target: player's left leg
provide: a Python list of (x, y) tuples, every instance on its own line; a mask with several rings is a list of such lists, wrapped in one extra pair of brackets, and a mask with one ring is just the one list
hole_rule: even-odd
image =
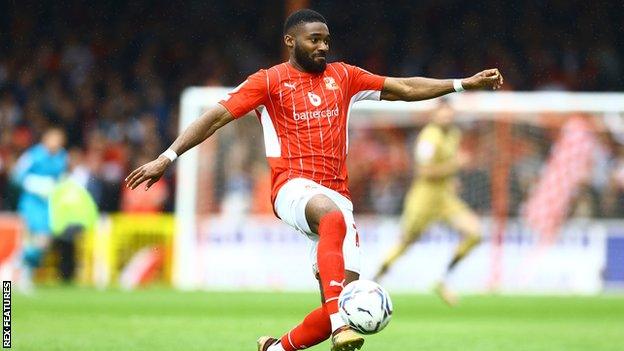
[(447, 267), (444, 278), (437, 284), (436, 291), (446, 303), (452, 306), (457, 303), (457, 298), (453, 292), (447, 287), (446, 282), (447, 279), (457, 266), (481, 241), (481, 223), (477, 216), (464, 202), (457, 198), (450, 198), (445, 205), (445, 219), (448, 224), (460, 234), (461, 240), (454, 253)]

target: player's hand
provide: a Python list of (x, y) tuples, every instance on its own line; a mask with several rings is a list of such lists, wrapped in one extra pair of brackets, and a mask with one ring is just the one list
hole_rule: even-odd
[(133, 171), (125, 178), (126, 186), (132, 189), (134, 189), (144, 182), (147, 181), (145, 189), (146, 191), (157, 181), (161, 178), (167, 168), (172, 163), (169, 159), (161, 155), (156, 159), (148, 163), (141, 166)]
[(497, 68), (492, 69), (488, 69), (480, 72), (471, 77), (462, 80), (462, 85), (466, 90), (487, 89), (496, 90), (500, 88), (503, 84), (504, 80), (502, 75)]

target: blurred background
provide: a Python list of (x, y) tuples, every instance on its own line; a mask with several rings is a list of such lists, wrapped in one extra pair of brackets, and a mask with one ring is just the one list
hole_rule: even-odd
[[(26, 228), (16, 214), (23, 187), (14, 177), (19, 159), (52, 126), (60, 126), (66, 136), (66, 170), (89, 192), (101, 216), (93, 232), (107, 232), (103, 240), (94, 234), (85, 235), (76, 249), (79, 278), (69, 275), (87, 284), (115, 285), (133, 260), (157, 251), (156, 257), (142, 258), (157, 267), (146, 280), (174, 281), (176, 217), (172, 215), (176, 202), (176, 173), (172, 170), (149, 192), (128, 192), (121, 181), (130, 170), (160, 154), (178, 134), (181, 95), (186, 87), (236, 86), (250, 73), (283, 61), (282, 25), (286, 15), (301, 6), (316, 9), (327, 18), (332, 35), (331, 60), (345, 61), (382, 75), (398, 76), (463, 77), (489, 67), (499, 67), (504, 74), (506, 91), (542, 91), (615, 92), (624, 90), (624, 6), (618, 1), (535, 1), (517, 2), (483, 1), (477, 4), (455, 1), (336, 2), (332, 1), (232, 1), (225, 2), (113, 1), (90, 3), (79, 1), (45, 2), (3, 1), (0, 6), (0, 202), (5, 238), (11, 237), (14, 264), (22, 235), (12, 234)], [(522, 209), (553, 156), (553, 147), (562, 137), (564, 127), (573, 119), (588, 133), (591, 147), (586, 156), (591, 165), (574, 188), (560, 218), (548, 230), (565, 239), (565, 224), (580, 218), (585, 221), (568, 229), (581, 237), (580, 245), (619, 232), (595, 245), (601, 249), (592, 277), (597, 278), (580, 291), (599, 291), (608, 280), (615, 286), (624, 282), (621, 222), (624, 212), (624, 111), (555, 112), (545, 108), (542, 114), (511, 111), (500, 115), (458, 110), (457, 121), (464, 135), (461, 148), (470, 155), (470, 162), (459, 176), (458, 189), (465, 200), (492, 228), (504, 218), (507, 224), (497, 230), (486, 229), (486, 237), (497, 242), (507, 234), (522, 243), (538, 234), (516, 228), (527, 228)], [(199, 176), (193, 232), (200, 247), (231, 240), (259, 245), (244, 223), (262, 223), (266, 245), (292, 241), (299, 249), (305, 241), (271, 218), (268, 169), (262, 153), (261, 127), (249, 117), (227, 128), (199, 151), (204, 155), (196, 165)], [(371, 241), (371, 271), (378, 262), (378, 254), (396, 238), (404, 196), (414, 176), (413, 142), (428, 119), (429, 104), (414, 111), (363, 111), (354, 120), (351, 132), (350, 185), (356, 214), (362, 218), (362, 236)], [(197, 272), (206, 285), (308, 289), (314, 282), (288, 283), (283, 280), (288, 272), (278, 276), (266, 271), (265, 277), (251, 284), (246, 277), (230, 282), (231, 273)], [(54, 268), (63, 255), (51, 256), (35, 275), (36, 280), (55, 280), (58, 273)], [(441, 251), (457, 242), (449, 229), (433, 229), (430, 240), (445, 242)], [(556, 285), (558, 291), (574, 290), (574, 281)], [(564, 269), (559, 278), (572, 280), (576, 272)], [(467, 284), (468, 289), (485, 290), (484, 285)], [(199, 248), (196, 259), (208, 260)], [(388, 219), (389, 227), (377, 228)], [(415, 286), (398, 284), (407, 290)]]
[[(307, 6), (325, 15), (332, 35), (330, 60), (350, 63), (385, 76), (466, 77), (486, 68), (498, 67), (505, 76), (504, 91), (452, 94), (449, 101), (462, 138), (458, 149), (466, 161), (453, 186), (482, 222), (483, 241), (448, 278), (448, 286), (464, 296), (457, 309), (449, 309), (429, 293), (440, 278), (461, 238), (443, 222), (432, 225), (380, 283), (390, 292), (396, 310), (391, 323), (382, 333), (366, 338), (370, 350), (512, 350), (621, 351), (624, 319), (624, 7), (622, 1), (551, 0), (547, 1), (327, 1), (323, 0), (229, 1), (32, 1), (0, 0), (0, 278), (14, 281), (13, 348), (21, 350), (251, 350), (258, 335), (281, 335), (318, 304), (317, 284), (309, 269), (309, 240), (275, 218), (270, 202), (270, 172), (265, 159), (261, 125), (253, 114), (228, 125), (201, 146), (183, 155), (148, 192), (124, 189), (123, 178), (132, 170), (165, 150), (184, 126), (255, 71), (285, 61), (281, 27), (288, 13)], [(404, 198), (418, 171), (414, 161), (415, 141), (439, 105), (437, 100), (407, 104), (382, 102), (356, 104), (349, 125), (349, 182), (362, 252), (362, 277), (370, 279), (399, 237)]]

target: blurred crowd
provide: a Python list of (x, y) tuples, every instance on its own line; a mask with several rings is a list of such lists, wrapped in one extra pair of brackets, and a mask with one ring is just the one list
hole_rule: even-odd
[(589, 91), (622, 90), (624, 86), (624, 43), (621, 39), (624, 35), (624, 27), (621, 22), (624, 11), (621, 1), (604, 1), (592, 2), (572, 0), (526, 1), (507, 2), (494, 0), (471, 2), (453, 0), (447, 1), (415, 1), (399, 0), (390, 2), (380, 1), (343, 2), (319, 1), (318, 9), (326, 15), (331, 26), (334, 53), (337, 58), (352, 61), (372, 71), (395, 76), (421, 75), (435, 77), (460, 77), (487, 67), (500, 67), (505, 75), (505, 88), (516, 90), (576, 90)]
[[(0, 210), (15, 209), (17, 191), (7, 179), (19, 155), (37, 140), (48, 125), (61, 125), (67, 134), (70, 167), (90, 179), (95, 200), (104, 212), (172, 210), (173, 174), (168, 174), (153, 191), (130, 196), (121, 184), (129, 169), (151, 159), (167, 147), (176, 135), (180, 93), (187, 86), (236, 85), (253, 71), (283, 61), (281, 34), (285, 10), (283, 2), (234, 0), (213, 2), (81, 2), (1, 2), (0, 13)], [(310, 1), (308, 5), (326, 15), (332, 34), (332, 60), (344, 60), (380, 74), (443, 77), (465, 76), (486, 67), (498, 66), (505, 72), (507, 88), (517, 90), (545, 89), (599, 91), (624, 89), (624, 47), (623, 6), (617, 1), (594, 2), (578, 1), (514, 2), (484, 1), (477, 4), (455, 1), (336, 2)], [(357, 130), (352, 147), (365, 149), (377, 161), (351, 167), (353, 194), (363, 211), (398, 213), (401, 198), (409, 182), (411, 162), (409, 140), (413, 139), (413, 129)], [(215, 197), (222, 199), (239, 190), (253, 187), (244, 176), (256, 172), (266, 177), (266, 165), (245, 163), (241, 157), (230, 162), (241, 176), (226, 180), (222, 176), (214, 181), (220, 187)], [(604, 183), (624, 189), (624, 152), (621, 147), (608, 147), (608, 164), (615, 173)], [(621, 213), (622, 197), (597, 205), (601, 214)], [(487, 184), (487, 177), (477, 172), (471, 179)], [(606, 191), (606, 185), (590, 188), (589, 193)], [(256, 189), (257, 194), (266, 194), (266, 189)]]
[[(589, 157), (590, 170), (574, 193), (567, 215), (578, 218), (624, 218), (624, 145), (602, 123), (603, 114), (585, 116), (567, 115), (560, 116), (558, 123), (543, 123), (552, 116), (534, 116), (535, 120), (542, 123), (511, 122), (508, 136), (502, 139), (496, 135), (496, 123), (504, 123), (485, 119), (469, 119), (458, 123), (463, 135), (460, 149), (469, 159), (468, 165), (459, 172), (456, 183), (460, 196), (480, 215), (493, 215), (497, 203), (506, 203), (502, 213), (513, 216), (519, 216), (523, 214), (525, 204), (532, 195), (532, 191), (544, 176), (546, 166), (554, 155), (553, 146), (560, 140), (564, 121), (573, 118), (581, 118), (591, 126), (592, 143)], [(350, 159), (350, 183), (355, 206), (360, 212), (393, 215), (400, 214), (406, 192), (417, 173), (414, 168), (414, 141), (423, 125), (402, 127), (390, 127), (354, 130), (350, 137), (353, 149), (360, 151)], [(496, 189), (495, 178), (502, 175), (505, 186), (501, 189)]]

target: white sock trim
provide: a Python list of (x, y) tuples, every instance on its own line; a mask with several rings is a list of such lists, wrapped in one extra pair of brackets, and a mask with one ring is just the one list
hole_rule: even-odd
[(280, 341), (278, 341), (278, 342), (268, 347), (267, 351), (285, 351), (284, 347), (282, 346)]
[(330, 319), (332, 330), (332, 332), (345, 325), (347, 325), (346, 324), (342, 318), (339, 313), (335, 313), (330, 315)]
[(287, 335), (288, 336), (288, 340), (292, 348), (297, 349), (297, 348), (293, 343), (291, 337), (291, 332), (289, 331)]

